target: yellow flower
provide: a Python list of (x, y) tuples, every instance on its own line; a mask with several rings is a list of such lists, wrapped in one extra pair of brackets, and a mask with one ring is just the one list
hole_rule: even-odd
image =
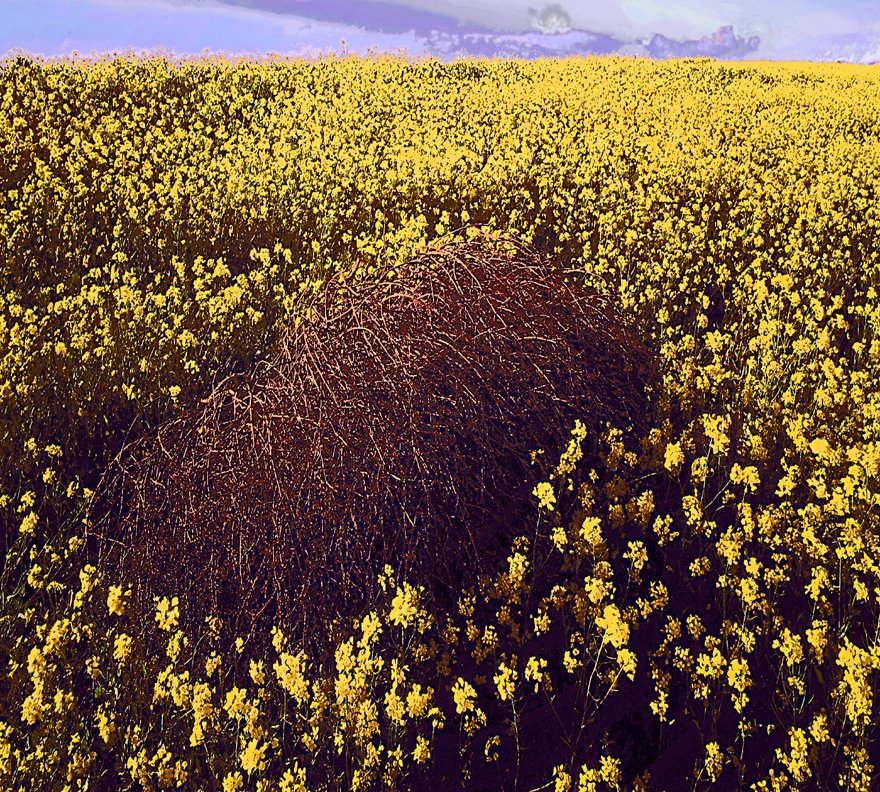
[(188, 638), (178, 629), (169, 639), (166, 649), (167, 656), (173, 661), (176, 662), (180, 654), (182, 648), (187, 646), (189, 642)]
[(742, 658), (733, 658), (728, 667), (728, 682), (731, 687), (738, 692), (742, 692), (748, 688), (751, 684), (747, 660)]
[(706, 478), (708, 474), (708, 458), (700, 456), (694, 460), (691, 466), (691, 480), (694, 486), (699, 486)]
[(662, 722), (667, 722), (666, 714), (668, 709), (668, 696), (666, 690), (659, 690), (657, 701), (650, 701), (650, 707), (653, 713), (658, 716), (658, 719)]
[(280, 781), (280, 792), (306, 792), (306, 769), (301, 767), (295, 759), (293, 767), (286, 770)]
[(101, 658), (96, 655), (91, 655), (86, 661), (86, 668), (89, 675), (93, 680), (97, 680), (102, 676), (101, 667)]
[(533, 616), (533, 626), (535, 635), (540, 635), (548, 631), (551, 623), (550, 618), (546, 610), (541, 610), (538, 616)]
[(622, 672), (633, 682), (637, 664), (637, 658), (634, 652), (625, 648), (621, 648), (617, 650), (617, 662)]
[(514, 552), (507, 560), (509, 565), (509, 569), (507, 573), (507, 580), (510, 586), (509, 593), (515, 601), (518, 599), (518, 593), (522, 587), (524, 578), (528, 570), (529, 562), (527, 557), (522, 552)]
[(249, 675), (253, 682), (258, 685), (262, 685), (265, 680), (265, 668), (263, 660), (257, 661), (251, 660), (249, 670)]
[(361, 620), (361, 627), (362, 637), (358, 642), (358, 646), (363, 649), (367, 647), (378, 639), (378, 637), (382, 632), (381, 622), (378, 616), (375, 612), (370, 612)]
[(102, 740), (109, 746), (114, 742), (116, 731), (116, 726), (114, 720), (115, 716), (111, 713), (109, 716), (102, 706), (96, 715), (95, 720)]
[(33, 512), (29, 512), (22, 521), (20, 525), (20, 533), (28, 535), (33, 534), (34, 530), (36, 527), (38, 520), (37, 514)]
[(600, 759), (600, 775), (601, 779), (608, 784), (618, 785), (621, 779), (620, 766), (620, 761), (610, 756), (604, 755)]
[(714, 782), (719, 778), (723, 767), (724, 757), (720, 750), (720, 746), (717, 742), (711, 741), (706, 746), (705, 767), (711, 781)]
[(419, 598), (419, 592), (407, 583), (404, 583), (402, 588), (398, 587), (388, 617), (388, 622), (392, 624), (396, 624), (406, 629), (418, 614)]
[(671, 443), (666, 446), (664, 461), (664, 467), (672, 473), (677, 473), (681, 467), (685, 459), (680, 443)]
[(356, 723), (355, 727), (357, 732), (363, 739), (368, 740), (379, 731), (378, 716), (378, 709), (375, 703), (371, 700), (363, 700), (357, 708)]
[(499, 699), (502, 701), (512, 700), (514, 696), (516, 682), (518, 674), (515, 668), (515, 656), (510, 665), (506, 665), (503, 661), (500, 665), (498, 671), (493, 678), (497, 688)]
[(132, 643), (132, 638), (123, 632), (114, 639), (114, 647), (113, 658), (120, 664), (124, 664), (130, 655)]
[(413, 718), (420, 717), (425, 713), (433, 693), (433, 689), (429, 687), (423, 694), (421, 684), (415, 683), (406, 700), (408, 714)]
[(800, 728), (793, 727), (789, 729), (790, 745), (790, 750), (788, 754), (777, 748), (775, 752), (776, 756), (792, 775), (794, 781), (800, 784), (813, 774), (808, 763), (808, 745), (805, 731)]
[(380, 586), (383, 591), (387, 591), (389, 587), (395, 587), (395, 580), (392, 567), (388, 564), (385, 563), (383, 573), (379, 574), (377, 578)]
[(27, 577), (28, 584), (35, 589), (40, 589), (45, 585), (45, 581), (41, 577), (43, 570), (40, 565), (35, 564), (30, 570)]
[(43, 679), (35, 680), (34, 686), (34, 690), (25, 700), (22, 705), (22, 720), (29, 725), (35, 725), (42, 717), (42, 715), (50, 710), (50, 705), (43, 703), (44, 684)]
[(497, 749), (500, 744), (500, 736), (496, 734), (488, 738), (484, 748), (484, 752), (487, 762), (494, 762), (498, 760), (498, 754)]
[(569, 792), (572, 780), (570, 774), (565, 771), (563, 766), (561, 765), (554, 768), (554, 792)]
[(418, 736), (416, 740), (416, 745), (413, 754), (413, 758), (416, 763), (421, 764), (425, 763), (430, 759), (431, 753), (430, 745), (426, 738), (422, 736)]
[(744, 484), (748, 492), (755, 492), (760, 483), (760, 479), (756, 466), (750, 466), (743, 468), (736, 462), (732, 468), (730, 475), (731, 482), (735, 484)]
[(824, 620), (813, 620), (811, 628), (806, 629), (806, 637), (812, 653), (817, 661), (822, 661), (824, 650), (827, 644), (827, 631), (828, 623)]
[(57, 690), (54, 697), (54, 707), (55, 713), (60, 715), (68, 711), (72, 708), (74, 702), (74, 698), (72, 694), (61, 690)]
[(406, 711), (403, 699), (397, 694), (396, 690), (390, 690), (385, 693), (384, 700), (387, 715), (389, 719), (399, 724), (404, 724)]
[(712, 649), (712, 654), (702, 653), (697, 657), (697, 673), (702, 676), (709, 678), (718, 678), (722, 673), (725, 662), (724, 658), (716, 646)]
[(462, 677), (458, 677), (456, 682), (452, 689), (453, 698), (458, 713), (462, 714), (474, 710), (474, 702), (476, 698), (476, 690), (466, 681)]
[(548, 511), (553, 511), (555, 506), (556, 500), (552, 485), (548, 482), (540, 482), (533, 490), (533, 494), (538, 498), (540, 507)]
[(779, 638), (774, 639), (772, 643), (772, 648), (777, 649), (782, 653), (785, 658), (787, 666), (791, 667), (803, 659), (803, 649), (800, 637), (795, 635), (786, 627), (784, 627)]
[(526, 679), (535, 683), (534, 688), (534, 692), (538, 692), (541, 683), (544, 679), (544, 675), (547, 668), (547, 662), (544, 658), (530, 657), (527, 662), (524, 674)]
[(713, 454), (723, 455), (728, 452), (730, 440), (727, 432), (730, 426), (731, 420), (730, 416), (704, 415), (702, 420), (706, 436), (710, 441), (710, 449)]
[(629, 636), (629, 626), (622, 618), (619, 610), (616, 605), (610, 604), (605, 606), (602, 616), (596, 618), (596, 624), (599, 629), (603, 630), (604, 636), (616, 649), (619, 649), (627, 643)]
[(827, 599), (823, 591), (829, 584), (829, 576), (827, 570), (822, 566), (814, 566), (811, 571), (811, 582), (805, 587), (805, 591), (812, 600), (816, 602)]
[(831, 454), (831, 447), (827, 440), (820, 438), (815, 438), (809, 445), (810, 450), (817, 456), (822, 459), (828, 458)]
[(179, 616), (178, 598), (175, 596), (169, 602), (168, 597), (156, 598), (157, 604), (157, 610), (155, 618), (161, 630), (170, 632), (176, 628)]
[(588, 545), (595, 546), (602, 542), (601, 525), (601, 518), (597, 517), (586, 517), (583, 522), (580, 531), (581, 536)]
[(205, 661), (206, 676), (209, 678), (222, 666), (222, 660), (215, 650), (213, 651)]
[(648, 558), (647, 551), (643, 542), (639, 541), (629, 541), (627, 552), (623, 554), (623, 558), (631, 561), (635, 572), (639, 573), (647, 562)]
[(873, 705), (874, 690), (870, 680), (872, 670), (880, 666), (880, 661), (871, 653), (852, 643), (848, 637), (844, 637), (843, 644), (839, 649), (836, 663), (843, 671), (842, 678), (834, 692), (835, 696), (844, 699), (847, 717), (854, 727), (857, 733), (862, 733), (870, 722)]
[(707, 556), (701, 556), (692, 561), (689, 566), (689, 570), (692, 577), (698, 577), (708, 572), (710, 568), (710, 562)]
[(239, 718), (246, 712), (247, 706), (246, 695), (248, 691), (234, 686), (226, 695), (223, 707), (230, 718)]
[(304, 651), (300, 651), (295, 655), (284, 652), (279, 655), (279, 660), (274, 664), (273, 668), (281, 686), (287, 693), (293, 696), (298, 703), (303, 704), (308, 698), (308, 683), (304, 675), (306, 657)]
[(821, 743), (830, 739), (830, 735), (827, 728), (827, 718), (825, 712), (823, 712), (815, 716), (810, 726), (810, 733), (816, 743)]
[(28, 490), (21, 496), (17, 510), (19, 513), (31, 508), (34, 505), (36, 496), (34, 491)]
[(204, 719), (209, 717), (214, 713), (214, 708), (211, 702), (211, 688), (205, 683), (196, 683), (193, 688), (192, 706), (194, 715), (197, 719)]
[(205, 621), (207, 628), (207, 635), (214, 639), (218, 638), (222, 627), (222, 618), (213, 615), (205, 617)]
[(111, 614), (124, 615), (126, 604), (126, 598), (130, 597), (132, 592), (130, 588), (123, 593), (122, 586), (115, 585), (110, 586), (107, 601), (107, 605), (108, 609)]
[(277, 626), (273, 626), (271, 631), (273, 647), (275, 648), (276, 652), (281, 653), (286, 644), (286, 638), (281, 630)]
[(551, 539), (559, 552), (564, 552), (568, 541), (568, 537), (565, 528), (560, 525), (553, 527), (551, 534)]
[(134, 756), (129, 757), (126, 761), (126, 766), (133, 781), (138, 781), (144, 787), (148, 786), (149, 780), (149, 762), (147, 754), (145, 750), (142, 749)]
[(250, 775), (256, 770), (262, 771), (266, 766), (265, 755), (268, 749), (267, 743), (261, 746), (258, 739), (251, 739), (245, 748), (240, 754), (240, 759), (243, 770)]

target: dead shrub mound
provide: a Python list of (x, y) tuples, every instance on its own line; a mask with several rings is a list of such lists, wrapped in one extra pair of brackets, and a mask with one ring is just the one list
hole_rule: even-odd
[(652, 374), (649, 352), (622, 320), (608, 298), (582, 285), (583, 274), (562, 270), (532, 246), (512, 236), (485, 234), (466, 240), (460, 231), (449, 245), (429, 250), (400, 268), (387, 267), (369, 279), (337, 276), (312, 301), (273, 359), (223, 381), (207, 397), (127, 447), (105, 473), (88, 516), (98, 564), (135, 586), (133, 605), (150, 622), (154, 596), (179, 595), (190, 623), (215, 612), (235, 635), (265, 634), (276, 622), (299, 644), (311, 648), (327, 640), (331, 624), (363, 614), (377, 592), (377, 575), (387, 563), (401, 576), (451, 600), (462, 583), (502, 564), (524, 515), (535, 520), (531, 491), (544, 469), (531, 463), (531, 450), (547, 449), (541, 460), (556, 461), (576, 417), (593, 427), (606, 420), (643, 426), (648, 412), (644, 387)]

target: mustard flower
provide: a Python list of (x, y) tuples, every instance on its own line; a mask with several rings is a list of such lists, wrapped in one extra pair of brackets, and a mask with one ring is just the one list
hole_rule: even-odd
[(112, 713), (108, 715), (106, 708), (100, 707), (95, 717), (95, 721), (102, 739), (107, 746), (112, 745), (115, 739), (116, 732), (115, 717)]
[(476, 698), (476, 692), (472, 686), (461, 677), (459, 677), (452, 689), (453, 698), (458, 713), (463, 714), (474, 710), (474, 702)]
[(711, 781), (714, 782), (719, 778), (723, 767), (724, 759), (723, 755), (717, 742), (712, 741), (706, 744), (706, 754), (704, 764), (707, 773)]
[(239, 756), (243, 770), (250, 775), (256, 770), (263, 771), (266, 766), (266, 761), (265, 757), (269, 746), (266, 744), (260, 745), (259, 739), (251, 739)]
[(425, 692), (422, 692), (422, 685), (415, 683), (406, 698), (407, 711), (410, 717), (414, 718), (422, 716), (427, 709), (433, 694), (433, 689), (429, 687)]
[(131, 588), (124, 592), (122, 586), (114, 585), (109, 588), (107, 603), (108, 610), (112, 614), (123, 615), (125, 611), (127, 598), (131, 596), (132, 592)]
[(114, 648), (113, 657), (120, 665), (125, 663), (130, 654), (132, 645), (132, 638), (123, 632), (114, 639)]
[(389, 719), (399, 724), (403, 724), (405, 720), (406, 710), (404, 702), (395, 689), (386, 692), (384, 699), (386, 713)]
[(419, 607), (419, 592), (405, 582), (402, 588), (398, 587), (388, 615), (388, 622), (402, 627), (407, 628), (418, 613)]
[(515, 666), (515, 657), (509, 664), (502, 662), (499, 666), (499, 670), (493, 677), (497, 690), (500, 701), (512, 700), (514, 697), (516, 682), (518, 675)]
[(236, 686), (234, 686), (226, 695), (223, 707), (230, 718), (240, 718), (246, 711), (247, 703), (246, 699), (247, 691)]
[(534, 692), (538, 692), (540, 685), (544, 678), (547, 667), (547, 662), (544, 658), (530, 657), (526, 664), (524, 676), (526, 680), (534, 682)]
[(672, 473), (677, 473), (684, 462), (684, 455), (682, 451), (680, 443), (669, 443), (666, 448), (664, 458), (664, 467)]
[(253, 682), (258, 685), (262, 685), (265, 681), (265, 668), (263, 660), (256, 661), (250, 660), (249, 675)]
[(222, 660), (216, 651), (212, 651), (205, 662), (205, 668), (206, 676), (209, 678), (222, 667)]
[(22, 520), (19, 527), (20, 533), (28, 535), (33, 534), (38, 522), (37, 514), (31, 511)]
[(539, 499), (539, 507), (548, 511), (554, 511), (556, 500), (552, 485), (548, 482), (540, 482), (533, 490), (533, 494)]
[(169, 632), (175, 629), (177, 625), (179, 616), (178, 598), (175, 596), (170, 600), (166, 597), (160, 598), (156, 597), (157, 609), (155, 617), (160, 629)]
[(604, 637), (618, 650), (628, 642), (630, 630), (629, 626), (622, 618), (619, 610), (616, 605), (609, 604), (605, 606), (602, 616), (596, 618), (596, 624), (598, 628), (604, 632)]
[(296, 760), (295, 760), (292, 768), (287, 769), (279, 782), (280, 792), (306, 792), (306, 774), (305, 769), (301, 767)]
[(299, 703), (305, 703), (308, 696), (308, 683), (304, 675), (306, 657), (304, 652), (300, 651), (295, 656), (283, 651), (273, 667), (281, 687)]
[(500, 744), (500, 736), (496, 734), (487, 739), (484, 749), (484, 754), (487, 762), (494, 762), (498, 760), (498, 754), (497, 749)]

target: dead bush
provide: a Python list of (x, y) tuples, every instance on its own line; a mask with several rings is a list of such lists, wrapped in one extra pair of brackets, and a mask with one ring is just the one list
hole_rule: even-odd
[(645, 386), (652, 376), (651, 355), (606, 296), (583, 285), (583, 273), (563, 270), (529, 244), (510, 235), (465, 236), (461, 229), (447, 245), (431, 249), (400, 268), (387, 265), (370, 278), (336, 277), (308, 304), (272, 359), (218, 384), (206, 400), (188, 407), (149, 435), (127, 446), (105, 473), (89, 512), (90, 536), (98, 564), (134, 585), (134, 606), (150, 621), (154, 595), (179, 595), (189, 623), (216, 612), (234, 634), (266, 636), (273, 623), (310, 650), (326, 643), (333, 624), (363, 614), (377, 591), (377, 575), (388, 563), (396, 573), (451, 602), (462, 584), (503, 564), (512, 537), (536, 516), (531, 491), (545, 467), (531, 464), (531, 451), (544, 448), (547, 462), (556, 460), (576, 417), (595, 430), (605, 421), (643, 425), (648, 415)]

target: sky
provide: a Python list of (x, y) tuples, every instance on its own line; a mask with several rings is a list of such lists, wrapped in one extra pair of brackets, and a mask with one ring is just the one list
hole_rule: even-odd
[(406, 51), (412, 57), (431, 55), (446, 62), (462, 56), (528, 58), (594, 54), (619, 54), (655, 58), (707, 56), (722, 60), (840, 61), (869, 64), (880, 63), (880, 0), (578, 0), (544, 3), (537, 0), (0, 0), (0, 57), (20, 51), (45, 57), (100, 54), (127, 51), (195, 55), (208, 52), (233, 55), (273, 53), (306, 58), (345, 51), (358, 53)]

